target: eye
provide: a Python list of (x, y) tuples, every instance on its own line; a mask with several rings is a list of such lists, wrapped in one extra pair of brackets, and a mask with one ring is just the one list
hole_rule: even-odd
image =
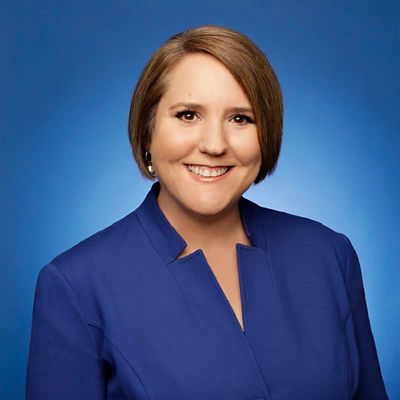
[(196, 112), (188, 109), (186, 110), (180, 111), (176, 113), (176, 117), (184, 122), (188, 122), (189, 123), (194, 121), (197, 115)]
[(234, 123), (240, 125), (244, 125), (252, 123), (254, 123), (254, 120), (250, 117), (246, 115), (240, 114), (235, 114), (231, 119)]

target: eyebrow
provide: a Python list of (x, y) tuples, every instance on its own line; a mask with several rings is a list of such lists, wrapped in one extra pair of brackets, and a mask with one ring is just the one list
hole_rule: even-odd
[[(173, 105), (168, 109), (172, 110), (180, 107), (184, 107), (188, 109), (204, 109), (204, 106), (198, 103), (179, 102)], [(241, 113), (245, 112), (254, 113), (252, 108), (250, 107), (244, 107), (238, 106), (240, 107), (233, 107), (228, 109), (228, 112)]]
[(229, 111), (237, 113), (241, 113), (246, 112), (253, 113), (253, 109), (248, 107), (234, 107), (230, 109), (229, 110)]
[(203, 106), (197, 103), (192, 103), (180, 102), (171, 106), (170, 109), (171, 110), (181, 107), (184, 107), (190, 109), (200, 109), (204, 108)]

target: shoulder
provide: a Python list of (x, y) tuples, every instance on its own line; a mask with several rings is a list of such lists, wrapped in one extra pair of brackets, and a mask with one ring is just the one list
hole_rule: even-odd
[(140, 227), (135, 210), (110, 225), (86, 238), (54, 257), (50, 263), (56, 266), (66, 277), (84, 275), (82, 274), (104, 275), (107, 271), (115, 268), (121, 258), (126, 256), (128, 249), (134, 250), (135, 247), (140, 246)]
[(321, 222), (308, 217), (293, 214), (259, 205), (247, 199), (249, 205), (253, 210), (252, 217), (259, 219), (266, 241), (271, 245), (286, 252), (294, 252), (299, 251), (316, 253), (314, 254), (330, 253), (334, 252), (344, 262), (346, 257), (347, 247), (352, 245), (346, 235), (333, 229)]
[(38, 293), (58, 291), (58, 296), (67, 299), (76, 299), (86, 319), (92, 321), (97, 326), (101, 326), (101, 314), (99, 310), (100, 305), (107, 301), (117, 293), (123, 282), (135, 282), (138, 276), (137, 257), (145, 246), (146, 241), (135, 210), (114, 223), (84, 239), (55, 257), (40, 270), (37, 281)]
[(331, 238), (336, 238), (339, 233), (334, 230), (323, 223), (305, 216), (296, 215), (286, 212), (258, 206), (261, 217), (264, 222), (275, 231), (287, 234), (302, 234), (324, 236)]
[(252, 213), (253, 217), (260, 218), (264, 224), (267, 224), (269, 228), (277, 232), (294, 233), (294, 234), (299, 233), (321, 234), (333, 237), (341, 234), (319, 221), (309, 218), (309, 217), (297, 215), (282, 211), (262, 206), (250, 200), (246, 199), (247, 206), (253, 209)]
[(340, 286), (342, 282), (348, 286), (361, 284), (361, 271), (358, 256), (349, 238), (343, 233), (339, 232), (324, 224), (313, 219), (265, 207), (252, 203), (253, 211), (253, 218), (258, 218), (264, 236), (270, 262), (282, 273), (286, 274), (286, 278), (292, 277), (297, 283), (308, 277), (320, 283), (324, 281), (334, 281), (336, 286)]

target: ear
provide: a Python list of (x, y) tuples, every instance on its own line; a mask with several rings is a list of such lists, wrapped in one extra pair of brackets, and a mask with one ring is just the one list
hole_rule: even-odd
[(144, 146), (145, 151), (150, 151), (151, 143), (151, 137), (148, 135), (146, 135), (144, 139), (145, 139), (143, 148)]

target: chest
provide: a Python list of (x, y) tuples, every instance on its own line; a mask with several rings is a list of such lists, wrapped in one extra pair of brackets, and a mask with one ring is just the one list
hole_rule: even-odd
[(141, 265), (140, 273), (132, 273), (132, 265), (125, 266), (128, 273), (117, 274), (107, 284), (118, 288), (118, 294), (100, 299), (105, 302), (104, 310), (109, 310), (103, 316), (106, 325), (107, 345), (110, 362), (116, 365), (111, 387), (122, 385), (124, 393), (133, 398), (143, 399), (130, 376), (136, 375), (152, 399), (250, 399), (309, 400), (316, 399), (335, 400), (348, 398), (350, 375), (346, 338), (344, 333), (342, 315), (337, 298), (331, 295), (332, 301), (327, 302), (325, 292), (330, 289), (329, 276), (318, 275), (323, 269), (319, 265), (311, 280), (290, 276), (289, 271), (305, 269), (305, 265), (281, 264), (270, 265), (265, 249), (237, 246), (236, 260), (232, 261), (232, 255), (215, 258), (198, 250), (167, 265), (156, 259), (146, 258), (146, 265)]
[(242, 330), (244, 330), (243, 316), (240, 283), (238, 267), (237, 256), (235, 248), (231, 249), (230, 248), (220, 252), (205, 252), (206, 261), (210, 269), (228, 302), (234, 313), (236, 318), (238, 321)]

